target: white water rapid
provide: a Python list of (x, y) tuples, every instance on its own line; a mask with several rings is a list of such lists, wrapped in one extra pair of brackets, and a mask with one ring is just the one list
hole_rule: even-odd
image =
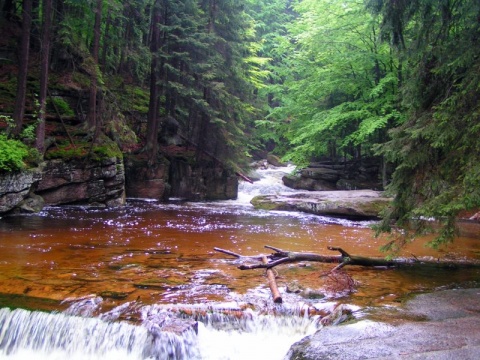
[[(93, 360), (97, 359), (108, 360), (162, 359), (181, 360), (246, 360), (258, 358), (271, 359), (282, 359), (292, 343), (317, 330), (317, 324), (314, 320), (299, 316), (279, 316), (254, 314), (246, 319), (222, 318), (222, 315), (212, 313), (198, 321), (198, 334), (191, 330), (184, 331), (181, 335), (159, 330), (157, 326), (146, 321), (139, 325), (133, 325), (123, 321), (105, 321), (98, 318), (75, 316), (58, 313), (48, 313), (18, 309), (0, 309), (0, 359)], [(149, 309), (141, 311), (153, 311)]]
[(291, 173), (296, 167), (292, 165), (282, 167), (275, 167), (257, 170), (260, 179), (252, 184), (244, 181), (240, 182), (239, 186), (237, 203), (244, 204), (249, 203), (254, 196), (261, 195), (274, 194), (295, 191), (283, 185), (282, 177), (287, 174)]

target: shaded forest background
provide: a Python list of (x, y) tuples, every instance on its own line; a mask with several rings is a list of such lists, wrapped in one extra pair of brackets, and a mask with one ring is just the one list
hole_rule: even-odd
[[(199, 151), (209, 154), (236, 171), (247, 170), (251, 157), (272, 152), (300, 166), (323, 158), (360, 161), (366, 157), (376, 157), (384, 170), (378, 175), (395, 198), (379, 229), (388, 231), (392, 223), (416, 233), (425, 231), (425, 218), (437, 218), (445, 224), (437, 241), (449, 241), (455, 234), (455, 217), (477, 214), (480, 206), (480, 113), (478, 104), (480, 85), (480, 3), (476, 0), (367, 0), (363, 1), (315, 0), (135, 0), (123, 2), (114, 0), (1, 0), (0, 66), (0, 171), (15, 171), (45, 157), (91, 156), (93, 148), (100, 152), (105, 138), (113, 139), (122, 153), (141, 153), (154, 163), (159, 151), (159, 134), (173, 127), (184, 143), (193, 144)], [(63, 131), (56, 132), (59, 123), (63, 123)]]

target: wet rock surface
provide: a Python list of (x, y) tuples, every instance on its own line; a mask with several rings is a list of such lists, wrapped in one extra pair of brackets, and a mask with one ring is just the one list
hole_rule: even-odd
[(10, 211), (30, 197), (32, 185), (36, 184), (41, 178), (41, 170), (38, 168), (29, 170), (4, 174), (0, 178), (0, 214)]
[(313, 335), (305, 338), (292, 346), (285, 359), (295, 360), (322, 359), (470, 359), (478, 359), (480, 352), (480, 289), (461, 289), (441, 291), (429, 294), (422, 294), (409, 301), (403, 308), (396, 310), (391, 310), (389, 314), (383, 314), (384, 321), (361, 320), (357, 322), (344, 325), (323, 328)]
[(359, 218), (379, 218), (383, 209), (390, 203), (391, 199), (384, 196), (382, 192), (370, 190), (353, 190), (349, 191), (319, 191), (299, 192), (270, 195), (264, 195), (258, 196), (252, 199), (251, 203), (257, 208), (272, 210), (299, 211), (320, 215)]
[(316, 191), (343, 190), (348, 190), (371, 189), (379, 190), (383, 189), (381, 170), (381, 161), (377, 158), (366, 158), (361, 160), (341, 161), (336, 161), (331, 159), (309, 164), (311, 165), (302, 169), (296, 174), (292, 174), (284, 176), (283, 181), (285, 185), (293, 189)]
[(47, 161), (42, 172), (42, 177), (37, 186), (35, 193), (43, 198), (46, 204), (51, 205), (83, 203), (86, 204), (99, 204), (109, 206), (116, 206), (123, 205), (125, 201), (124, 188), (124, 169), (123, 160), (113, 157), (104, 159), (100, 161), (90, 161), (86, 162), (78, 161), (73, 161), (67, 162), (60, 160), (55, 160)]

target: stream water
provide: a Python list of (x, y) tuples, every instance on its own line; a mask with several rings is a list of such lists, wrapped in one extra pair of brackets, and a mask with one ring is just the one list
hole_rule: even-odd
[[(265, 245), (292, 251), (302, 251), (329, 254), (326, 246), (338, 246), (353, 254), (367, 256), (385, 256), (378, 250), (386, 239), (375, 238), (369, 223), (293, 213), (254, 210), (249, 201), (254, 194), (290, 191), (280, 183), (286, 168), (264, 171), (262, 180), (254, 184), (241, 183), (238, 200), (207, 203), (161, 203), (148, 200), (130, 199), (125, 207), (114, 209), (96, 209), (80, 207), (51, 207), (39, 214), (4, 217), (0, 222), (0, 358), (21, 359), (29, 357), (51, 359), (239, 359), (282, 359), (291, 344), (319, 328), (320, 315), (308, 316), (306, 308), (314, 308), (327, 313), (338, 303), (348, 304), (356, 317), (367, 316), (370, 308), (396, 306), (407, 294), (435, 289), (477, 285), (480, 278), (479, 270), (408, 270), (348, 268), (347, 272), (355, 282), (354, 293), (334, 292), (320, 275), (332, 268), (331, 264), (304, 263), (276, 267), (277, 278), (284, 304), (273, 304), (263, 269), (241, 271), (235, 258), (214, 251), (214, 246), (249, 256), (268, 252)], [(452, 246), (436, 251), (424, 246), (425, 239), (409, 245), (402, 255), (424, 258), (480, 259), (480, 240), (460, 237)], [(162, 331), (162, 326), (175, 327), (175, 318), (198, 321), (198, 335), (190, 328), (173, 331)], [(312, 295), (307, 299), (298, 294), (286, 292), (287, 285), (296, 283)]]

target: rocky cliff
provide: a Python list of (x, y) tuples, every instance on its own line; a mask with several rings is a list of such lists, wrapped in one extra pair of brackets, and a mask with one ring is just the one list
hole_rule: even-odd
[(124, 170), (123, 161), (115, 157), (99, 160), (92, 160), (87, 161), (79, 160), (72, 161), (54, 160), (45, 161), (36, 168), (13, 173), (0, 174), (0, 213), (15, 212), (36, 212), (41, 210), (44, 205), (77, 204), (84, 204), (110, 207), (123, 205), (125, 201), (124, 178)]
[(46, 204), (50, 205), (69, 204), (87, 204), (111, 207), (123, 205), (125, 202), (125, 192), (124, 187), (125, 181), (123, 160), (115, 157), (111, 157), (98, 161), (71, 161), (53, 160), (45, 162), (42, 171), (42, 176), (35, 188), (35, 193), (43, 198)]
[(316, 191), (347, 190), (357, 190), (364, 189), (383, 190), (382, 184), (381, 163), (378, 159), (372, 158), (368, 158), (361, 161), (327, 161), (312, 163), (307, 167), (302, 169), (295, 175), (288, 175), (283, 178), (284, 185), (294, 189)]
[(172, 197), (190, 201), (223, 200), (237, 198), (238, 180), (233, 171), (227, 170), (213, 160), (206, 158), (193, 161), (182, 152), (177, 152), (167, 153), (168, 157), (160, 157), (156, 163), (151, 164), (140, 156), (130, 155), (125, 157), (125, 166), (123, 159), (115, 157), (105, 158), (101, 160), (51, 160), (43, 162), (36, 168), (19, 172), (0, 174), (0, 214), (12, 212), (38, 212), (46, 205), (78, 204), (111, 207), (124, 205), (126, 197), (155, 199), (165, 201)]
[(194, 154), (184, 147), (176, 146), (171, 146), (167, 149), (163, 149), (164, 156), (160, 157), (155, 164), (149, 164), (147, 159), (144, 159), (140, 156), (127, 156), (125, 161), (126, 165), (126, 191), (128, 197), (166, 200), (174, 198), (190, 201), (226, 200), (236, 198), (238, 190), (238, 179), (234, 172), (225, 168), (213, 159), (206, 156), (194, 159)]

